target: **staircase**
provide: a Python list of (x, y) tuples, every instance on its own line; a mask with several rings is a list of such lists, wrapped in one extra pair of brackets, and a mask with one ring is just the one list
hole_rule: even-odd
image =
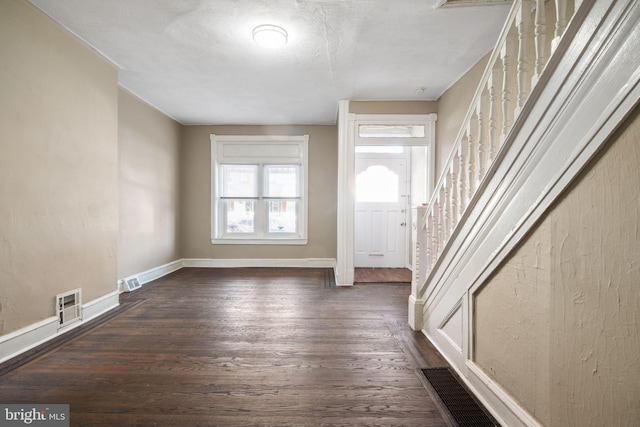
[(640, 99), (640, 2), (632, 0), (516, 0), (493, 52), (429, 203), (415, 210), (412, 293), (409, 300), (409, 323), (414, 330), (422, 330), (438, 348), (471, 389), (503, 425), (541, 425), (537, 420), (474, 363), (474, 295), (574, 180)]

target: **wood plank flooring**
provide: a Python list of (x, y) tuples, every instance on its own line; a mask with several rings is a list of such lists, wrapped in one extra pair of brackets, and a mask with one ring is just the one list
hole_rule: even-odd
[(347, 288), (327, 287), (326, 269), (208, 269), (186, 268), (126, 296), (127, 302), (138, 302), (117, 316), (28, 363), (0, 376), (0, 403), (70, 403), (72, 426), (442, 426), (446, 424), (422, 383), (418, 368), (448, 365), (423, 336), (410, 330), (406, 323), (408, 288), (403, 286), (370, 285)]
[(412, 271), (406, 268), (357, 268), (354, 269), (354, 283), (404, 283), (408, 285), (412, 282)]

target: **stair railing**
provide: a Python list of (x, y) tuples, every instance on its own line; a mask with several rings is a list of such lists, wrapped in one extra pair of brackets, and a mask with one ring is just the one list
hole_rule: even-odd
[(428, 287), (426, 281), (430, 273), (436, 266), (447, 244), (465, 218), (468, 207), (474, 203), (474, 197), (491, 168), (513, 125), (563, 35), (568, 23), (580, 6), (582, 0), (515, 0), (497, 44), (490, 57), (473, 99), (428, 205), (417, 209), (415, 226), (414, 271), (412, 294), (414, 300), (422, 299)]

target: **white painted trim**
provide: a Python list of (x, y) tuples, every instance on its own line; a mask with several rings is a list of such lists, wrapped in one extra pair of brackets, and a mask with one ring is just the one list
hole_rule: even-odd
[(538, 421), (520, 407), (518, 403), (505, 391), (496, 383), (483, 373), (481, 369), (471, 361), (466, 361), (464, 370), (460, 370), (455, 359), (451, 358), (451, 354), (447, 350), (446, 346), (441, 345), (443, 341), (435, 339), (435, 336), (430, 334), (424, 329), (423, 333), (457, 373), (459, 377), (471, 391), (499, 423), (504, 426), (517, 427), (541, 427)]
[[(554, 55), (542, 74), (481, 186), (472, 200), (417, 297), (425, 300), (423, 331), (482, 402), (503, 425), (540, 425), (524, 408), (473, 362), (473, 295), (483, 285), (595, 156), (619, 125), (640, 101), (640, 65), (636, 54), (640, 46), (640, 32), (636, 31), (640, 18), (640, 3), (632, 0), (604, 0), (584, 3), (572, 20)], [(440, 324), (462, 298), (464, 330), (462, 354), (437, 332)]]
[(113, 309), (119, 305), (119, 291), (117, 290), (82, 305), (83, 315), (83, 322), (87, 322)]
[(423, 324), (423, 311), (425, 300), (417, 299), (414, 295), (410, 295), (408, 302), (408, 319), (409, 325), (413, 331), (421, 330), (420, 329)]
[(158, 279), (164, 276), (174, 272), (182, 268), (183, 267), (183, 263), (182, 259), (181, 259), (147, 270), (142, 272), (135, 275), (139, 281), (142, 285)]
[(8, 334), (0, 337), (0, 363), (4, 362), (49, 340), (57, 335), (59, 323), (57, 317), (53, 316)]
[[(401, 145), (425, 146), (428, 150), (427, 163), (432, 172), (427, 175), (427, 190), (431, 196), (433, 192), (435, 177), (435, 123), (437, 119), (437, 113), (425, 114), (354, 114), (349, 112), (349, 100), (340, 100), (339, 104), (338, 123), (338, 190), (337, 213), (337, 247), (336, 280), (337, 286), (352, 286), (354, 279), (354, 259), (355, 171), (355, 147), (357, 138), (356, 131), (357, 124), (377, 124), (383, 121), (389, 124), (426, 124), (425, 138), (417, 138), (412, 141), (408, 138), (398, 138), (396, 142), (403, 141)], [(366, 141), (366, 145), (384, 144), (389, 145), (388, 140), (379, 137), (380, 141)]]
[(122, 292), (126, 291), (125, 281), (133, 278), (137, 278), (139, 283), (143, 285), (157, 279), (183, 268), (183, 260), (179, 259), (163, 265), (146, 270), (142, 272), (127, 276), (118, 280), (119, 289)]
[(218, 259), (198, 258), (182, 259), (184, 267), (219, 268), (238, 268), (261, 267), (299, 268), (335, 268), (336, 263), (335, 259), (329, 258), (283, 259)]
[[(356, 114), (354, 126), (354, 145), (399, 145), (408, 147), (413, 146), (429, 146), (433, 145), (435, 130), (434, 124), (437, 120), (437, 113), (431, 113), (429, 114)], [(377, 138), (368, 138), (360, 137), (357, 131), (360, 125), (368, 125), (366, 124), (405, 125), (424, 125), (425, 134), (424, 137), (403, 138), (399, 137)]]
[(355, 160), (355, 154), (353, 133), (354, 129), (353, 122), (355, 115), (349, 112), (349, 100), (340, 100), (339, 104), (338, 125), (338, 189), (337, 212), (337, 248), (336, 271), (336, 286), (352, 286), (354, 282), (354, 210), (355, 180), (354, 176)]
[(113, 309), (119, 305), (119, 292), (117, 290), (82, 305), (83, 319), (70, 325), (66, 328), (58, 329), (59, 323), (58, 319), (55, 315), (8, 334), (0, 337), (0, 364), (38, 346), (71, 330), (72, 330), (105, 313)]
[[(222, 135), (210, 134), (211, 158), (211, 192), (210, 196), (211, 214), (210, 222), (211, 226), (210, 235), (212, 244), (290, 245), (308, 245), (308, 181), (309, 135)], [(221, 197), (220, 199), (219, 177), (220, 167), (224, 164), (251, 164), (257, 166), (259, 171), (257, 196), (251, 200), (256, 202), (255, 231), (244, 236), (239, 233), (226, 233), (224, 225), (223, 214), (220, 210)], [(262, 176), (265, 164), (299, 165), (301, 173), (299, 177), (302, 182), (298, 202), (298, 230), (294, 233), (279, 234), (269, 233), (265, 217), (267, 200), (264, 196), (265, 185)]]
[[(464, 298), (462, 298), (458, 303), (453, 306), (442, 320), (440, 320), (440, 324), (436, 330), (446, 339), (447, 339), (452, 346), (460, 353), (464, 353), (463, 350), (465, 346), (464, 344), (466, 336), (465, 337), (464, 325), (465, 321)], [(448, 335), (443, 329), (452, 319), (453, 317), (460, 310), (461, 320), (461, 343), (456, 343), (453, 338)]]
[(501, 387), (487, 375), (472, 361), (467, 361), (467, 366), (468, 378), (464, 379), (467, 386), (473, 391), (476, 396), (483, 396), (485, 400), (482, 404), (486, 407), (500, 408), (501, 417), (504, 421), (503, 425), (514, 426), (542, 427), (541, 423), (520, 406), (518, 402)]

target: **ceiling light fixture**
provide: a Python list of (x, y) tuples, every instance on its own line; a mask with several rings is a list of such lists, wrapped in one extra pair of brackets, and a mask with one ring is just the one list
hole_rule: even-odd
[(280, 27), (273, 25), (268, 24), (264, 25), (259, 25), (253, 29), (253, 39), (255, 43), (262, 47), (269, 48), (278, 48), (283, 46), (287, 43), (288, 37), (287, 31)]

